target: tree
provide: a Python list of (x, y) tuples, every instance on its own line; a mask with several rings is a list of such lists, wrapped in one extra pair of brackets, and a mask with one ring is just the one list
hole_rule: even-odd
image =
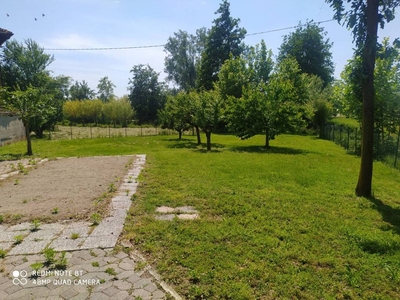
[(295, 131), (305, 125), (305, 120), (304, 116), (308, 115), (306, 105), (308, 98), (305, 82), (308, 75), (302, 74), (295, 59), (289, 58), (284, 60), (277, 66), (277, 70), (271, 77), (268, 84), (262, 83), (256, 86), (250, 86), (244, 90), (242, 98), (230, 97), (228, 101), (226, 112), (226, 117), (228, 121), (228, 127), (237, 134), (236, 135), (242, 139), (247, 139), (262, 132), (265, 134), (265, 147), (269, 148), (269, 141), (274, 138), (277, 134), (288, 131)]
[(5, 99), (3, 104), (6, 109), (18, 115), (24, 124), (27, 143), (27, 155), (33, 155), (30, 134), (30, 124), (32, 124), (33, 120), (42, 122), (43, 123), (47, 121), (47, 119), (52, 113), (55, 108), (50, 105), (51, 98), (49, 94), (43, 93), (43, 91), (38, 88), (30, 86), (23, 90), (17, 87), (16, 90), (6, 93), (3, 98)]
[(97, 86), (98, 91), (97, 93), (100, 100), (105, 103), (110, 101), (114, 99), (115, 95), (114, 94), (114, 89), (115, 85), (108, 79), (108, 76), (105, 76), (99, 80), (99, 82)]
[(356, 43), (356, 51), (362, 56), (362, 95), (363, 101), (362, 116), (361, 165), (356, 190), (357, 196), (371, 197), (372, 191), (373, 157), (374, 137), (374, 74), (377, 44), (378, 30), (378, 24), (383, 28), (385, 23), (393, 20), (395, 16), (394, 11), (400, 3), (398, 0), (385, 0), (387, 1), (373, 0), (360, 1), (356, 0), (347, 0), (347, 2), (352, 4), (350, 9), (346, 13), (343, 0), (326, 0), (335, 11), (334, 17), (340, 22), (344, 20), (348, 28), (352, 29), (353, 35), (353, 39)]
[(75, 81), (75, 83), (71, 86), (69, 92), (71, 101), (72, 100), (80, 100), (91, 99), (95, 96), (95, 92), (89, 87), (88, 83), (84, 80), (81, 82)]
[(302, 72), (311, 75), (319, 76), (323, 81), (325, 86), (333, 80), (334, 66), (332, 60), (332, 54), (330, 51), (333, 43), (329, 43), (329, 39), (325, 39), (326, 33), (324, 29), (315, 24), (309, 22), (304, 25), (300, 23), (296, 30), (288, 35), (284, 36), (283, 43), (279, 49), (278, 62), (279, 62), (286, 58), (291, 56), (296, 59)]
[(235, 19), (230, 16), (230, 5), (227, 0), (223, 0), (215, 14), (220, 14), (220, 16), (213, 21), (214, 24), (209, 33), (204, 51), (202, 54), (199, 74), (198, 87), (208, 90), (213, 89), (213, 83), (218, 80), (218, 74), (223, 63), (228, 59), (229, 59), (231, 54), (234, 58), (239, 56), (244, 51), (244, 46), (242, 43), (246, 33), (245, 29), (239, 27), (240, 19)]
[(164, 85), (158, 79), (159, 74), (154, 71), (149, 65), (144, 65), (140, 64), (133, 67), (130, 72), (134, 75), (129, 81), (130, 86), (127, 88), (130, 92), (129, 99), (133, 108), (136, 112), (139, 124), (150, 123), (156, 122), (157, 116), (157, 111), (164, 106), (165, 98), (163, 94)]
[(215, 84), (221, 94), (223, 99), (226, 100), (228, 96), (233, 96), (239, 99), (242, 95), (242, 91), (250, 85), (254, 87), (262, 83), (267, 83), (270, 77), (273, 67), (272, 52), (267, 50), (265, 43), (262, 39), (261, 44), (254, 47), (250, 47), (247, 55), (241, 55), (235, 58), (231, 55), (230, 59), (226, 60), (222, 66), (218, 76), (218, 80)]
[[(3, 82), (8, 92), (11, 93), (6, 99), (11, 102), (6, 104), (12, 111), (21, 112), (20, 104), (30, 98), (34, 102), (28, 106), (31, 111), (26, 111), (28, 107), (24, 109), (24, 115), (30, 117), (25, 117), (25, 123), (30, 131), (35, 131), (37, 137), (42, 137), (44, 129), (49, 129), (55, 122), (61, 118), (62, 103), (65, 99), (64, 94), (65, 89), (69, 84), (69, 78), (64, 76), (54, 78), (50, 76), (50, 72), (47, 68), (54, 60), (53, 56), (45, 53), (43, 49), (37, 43), (28, 38), (24, 43), (20, 43), (14, 40), (7, 42), (2, 54), (2, 74)], [(43, 105), (44, 102), (47, 105), (48, 111), (41, 114), (34, 113), (38, 110), (33, 105)], [(10, 106), (12, 104), (17, 105), (14, 108)], [(39, 109), (43, 110), (43, 106)], [(28, 134), (27, 138), (30, 138)]]
[(170, 36), (164, 47), (164, 50), (167, 54), (165, 61), (165, 71), (167, 74), (167, 80), (172, 81), (182, 90), (189, 91), (195, 88), (196, 80), (196, 62), (198, 59), (198, 54), (196, 50), (196, 40), (195, 36), (189, 34), (185, 31), (180, 30), (171, 37)]
[(196, 123), (202, 130), (206, 134), (207, 144), (207, 150), (210, 151), (211, 149), (211, 134), (217, 129), (222, 117), (221, 106), (221, 99), (219, 93), (215, 91), (204, 91), (191, 95), (194, 99), (196, 107), (196, 112), (194, 117)]
[(191, 117), (188, 108), (190, 100), (190, 95), (184, 92), (180, 92), (175, 96), (168, 96), (165, 106), (159, 113), (159, 117), (161, 124), (162, 128), (167, 128), (178, 131), (179, 136), (180, 140), (183, 132), (190, 129), (190, 121)]

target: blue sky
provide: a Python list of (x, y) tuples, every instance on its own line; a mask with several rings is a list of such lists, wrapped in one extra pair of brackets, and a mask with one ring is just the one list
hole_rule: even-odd
[[(46, 49), (65, 48), (124, 47), (154, 45), (163, 45), (179, 28), (193, 34), (200, 27), (210, 28), (220, 3), (220, 0), (148, 0), (144, 1), (128, 0), (1, 0), (0, 27), (12, 31), (15, 39), (21, 42), (30, 37)], [(98, 80), (106, 75), (116, 85), (115, 92), (118, 97), (126, 94), (132, 67), (137, 64), (148, 64), (160, 74), (160, 80), (164, 79), (164, 47), (140, 49), (96, 51), (66, 51), (46, 50), (47, 54), (54, 54), (55, 60), (48, 68), (56, 75), (67, 75), (76, 80), (86, 80), (92, 89), (97, 90)], [(324, 0), (231, 0), (231, 15), (241, 20), (240, 25), (245, 28), (249, 34), (294, 26), (308, 20), (323, 21), (332, 19), (333, 11)], [(334, 21), (321, 24), (327, 32), (327, 36), (333, 44), (332, 50), (335, 67), (335, 76), (338, 77), (344, 66), (353, 53), (353, 48), (351, 32)], [(278, 49), (282, 42), (283, 36), (295, 30), (291, 29), (246, 37), (245, 44), (254, 45), (264, 39), (268, 48), (272, 49), (274, 55), (278, 55)], [(379, 30), (379, 38), (390, 36), (391, 41), (399, 37), (400, 17), (385, 26), (385, 30)]]

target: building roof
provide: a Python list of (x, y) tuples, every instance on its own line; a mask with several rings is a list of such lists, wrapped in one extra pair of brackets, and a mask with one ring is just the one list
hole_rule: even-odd
[(13, 33), (12, 32), (5, 29), (0, 28), (0, 46), (5, 42), (12, 36), (13, 36)]

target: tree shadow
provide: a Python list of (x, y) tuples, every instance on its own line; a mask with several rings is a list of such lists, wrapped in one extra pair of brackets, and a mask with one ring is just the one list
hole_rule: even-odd
[(374, 208), (381, 214), (384, 221), (390, 224), (392, 230), (398, 234), (400, 235), (400, 209), (398, 208), (393, 208), (390, 206), (382, 202), (381, 200), (374, 197), (368, 198), (368, 200), (372, 202), (375, 206)]
[(265, 146), (252, 145), (254, 146), (241, 146), (231, 147), (229, 151), (236, 152), (261, 153), (268, 154), (270, 153), (273, 154), (285, 154), (290, 155), (314, 153), (315, 152), (285, 147), (281, 147), (271, 146), (268, 148), (263, 147)]
[(220, 149), (225, 148), (225, 146), (221, 144), (215, 143), (211, 143), (211, 149), (209, 152), (206, 148), (206, 144), (204, 142), (198, 145), (197, 141), (192, 140), (194, 139), (183, 139), (183, 137), (180, 141), (177, 137), (177, 139), (169, 139), (168, 142), (175, 141), (175, 143), (168, 145), (167, 144), (167, 148), (182, 149), (190, 149), (190, 150), (202, 153), (218, 152), (222, 152), (221, 151)]

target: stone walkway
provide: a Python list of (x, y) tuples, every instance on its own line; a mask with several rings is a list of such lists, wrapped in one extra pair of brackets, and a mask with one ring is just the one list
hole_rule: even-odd
[[(147, 265), (143, 257), (138, 253), (132, 251), (133, 246), (126, 242), (122, 242), (123, 246), (115, 248), (117, 241), (123, 229), (124, 222), (131, 203), (131, 196), (136, 192), (137, 178), (145, 163), (146, 155), (137, 155), (132, 167), (124, 178), (115, 197), (111, 201), (110, 214), (95, 227), (92, 223), (78, 222), (67, 224), (57, 223), (41, 225), (36, 231), (29, 222), (11, 226), (0, 225), (0, 249), (7, 252), (5, 258), (0, 259), (0, 299), (35, 299), (45, 299), (49, 300), (58, 299), (94, 299), (98, 300), (107, 299), (132, 299), (136, 300), (155, 299), (182, 299), (166, 284), (160, 280), (160, 276)], [(43, 249), (53, 248), (56, 252), (55, 262), (51, 262), (43, 253)], [(64, 261), (60, 251), (66, 251)]]

